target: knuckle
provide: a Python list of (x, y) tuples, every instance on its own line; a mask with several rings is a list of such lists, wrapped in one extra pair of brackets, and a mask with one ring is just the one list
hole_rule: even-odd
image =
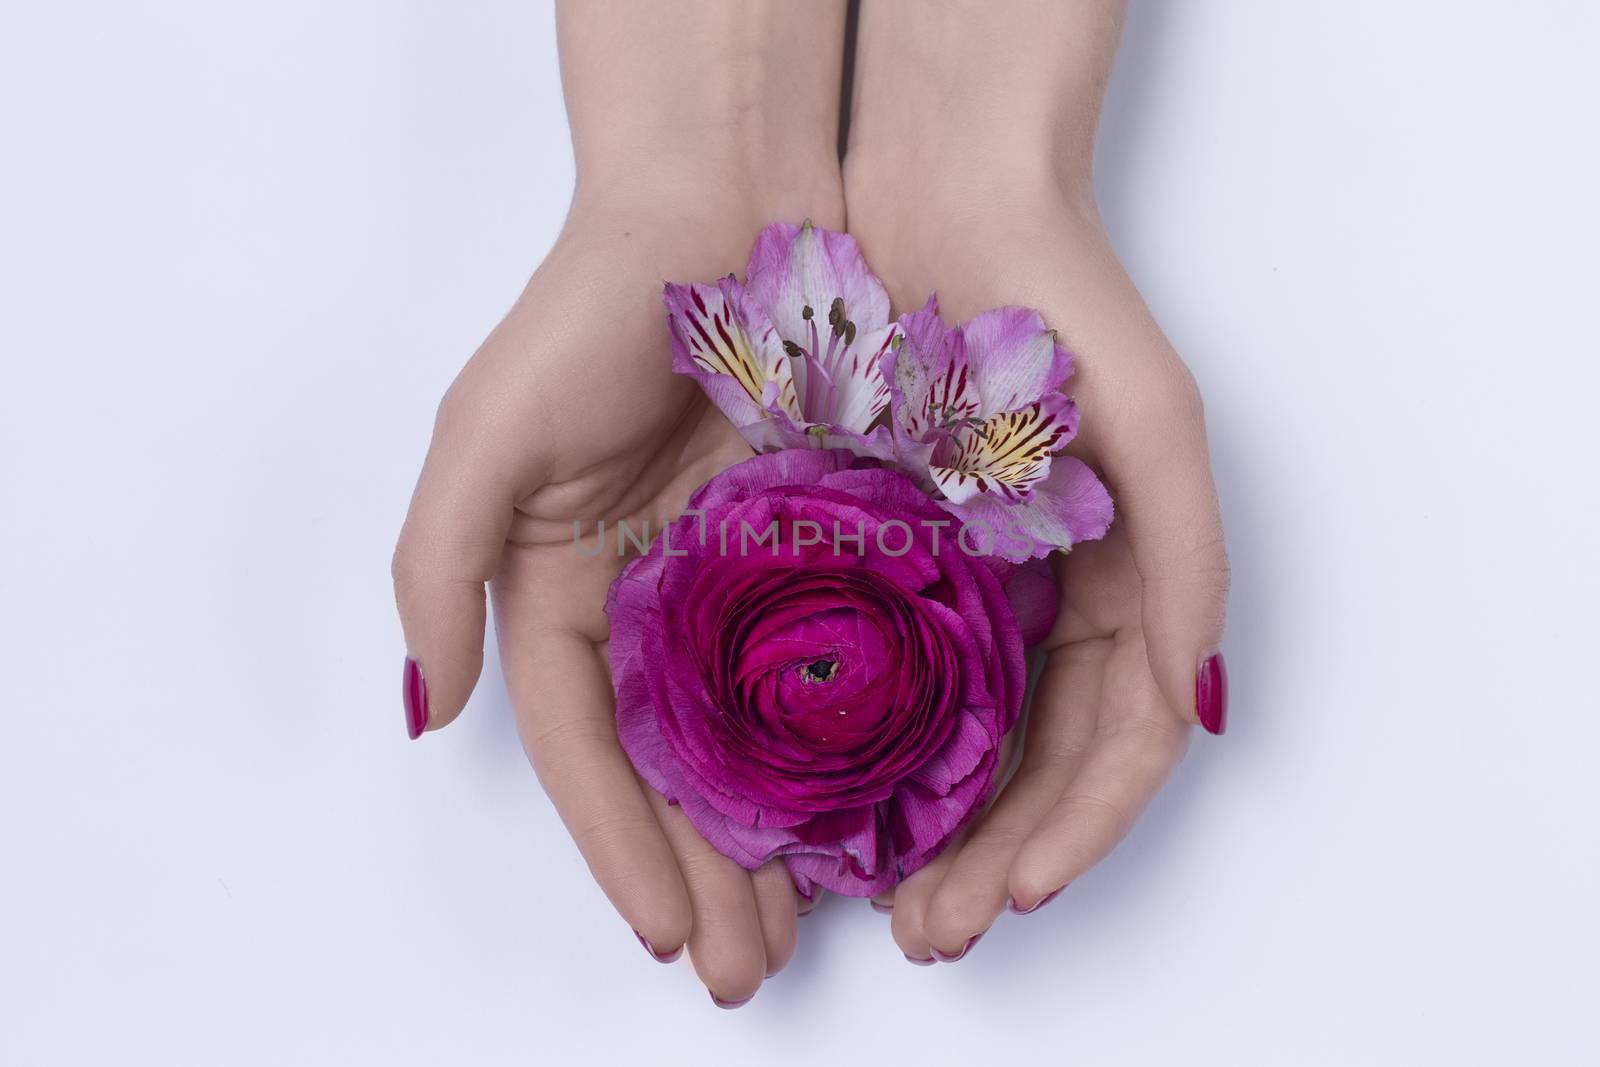
[[(685, 878), (690, 885), (700, 887), (700, 892), (709, 894), (728, 876), (731, 860), (708, 848), (699, 848), (692, 851), (679, 852), (678, 861)], [(720, 913), (723, 909), (731, 906), (735, 897), (725, 892), (721, 895), (722, 907), (715, 910)]]
[(410, 537), (403, 531), (392, 556), (390, 571), (392, 581), (397, 591), (403, 593), (416, 589), (424, 583), (426, 572), (414, 549), (414, 538)]
[[(1099, 826), (1102, 832), (1095, 836), (1106, 836), (1112, 839), (1120, 838), (1132, 824), (1132, 814), (1122, 806), (1099, 794), (1088, 792), (1069, 792), (1057, 802), (1058, 811), (1075, 812), (1081, 817), (1071, 820), (1089, 827)], [(1078, 847), (1081, 835), (1073, 835), (1067, 839), (1066, 846), (1062, 851), (1071, 851)]]
[(958, 867), (964, 867), (968, 857), (986, 865), (1014, 853), (1031, 833), (1031, 827), (1021, 818), (990, 819), (963, 849)]
[(1158, 572), (1145, 575), (1144, 580), (1152, 584), (1170, 584), (1175, 583), (1215, 589), (1224, 599), (1231, 583), (1231, 567), (1219, 510), (1213, 507), (1190, 523), (1176, 525), (1160, 531), (1141, 531), (1141, 535), (1151, 542), (1155, 558), (1162, 562)]
[(574, 836), (584, 851), (592, 856), (597, 863), (616, 868), (620, 880), (620, 872), (628, 867), (633, 858), (642, 851), (639, 847), (646, 835), (658, 832), (653, 817), (632, 812), (602, 809), (576, 821), (573, 830)]
[(391, 560), (391, 577), (397, 589), (407, 591), (441, 585), (481, 585), (492, 577), (495, 565), (499, 562), (501, 541), (486, 538), (448, 537), (424, 531), (416, 522), (408, 520), (403, 528)]
[(1197, 379), (1181, 359), (1175, 355), (1118, 385), (1104, 415), (1133, 428), (1155, 429), (1165, 436), (1176, 437), (1193, 433), (1205, 426), (1204, 401)]
[(536, 772), (543, 781), (554, 775), (576, 776), (593, 769), (596, 756), (617, 743), (615, 725), (610, 720), (583, 716), (562, 716), (532, 723), (525, 729), (526, 747)]
[(1162, 396), (1165, 410), (1187, 417), (1192, 422), (1203, 424), (1205, 416), (1203, 395), (1198, 380), (1188, 366), (1180, 360), (1175, 359), (1168, 380), (1167, 388)]
[[(1055, 770), (1076, 766), (1087, 752), (1088, 746), (1084, 741), (1073, 737), (1049, 736), (1035, 740), (1025, 748), (1022, 762), (1030, 771)], [(1020, 831), (995, 828), (999, 832), (1011, 832), (1019, 838), (1025, 836)]]

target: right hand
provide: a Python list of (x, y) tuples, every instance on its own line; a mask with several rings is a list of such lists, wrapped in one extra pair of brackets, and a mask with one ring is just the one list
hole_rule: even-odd
[(654, 955), (671, 959), (687, 943), (697, 972), (715, 997), (724, 1004), (748, 999), (793, 953), (798, 898), (781, 861), (750, 873), (710, 848), (682, 814), (638, 780), (616, 737), (612, 687), (606, 665), (606, 592), (624, 564), (610, 532), (604, 554), (582, 556), (574, 546), (574, 520), (582, 521), (592, 550), (594, 521), (658, 524), (680, 513), (693, 489), (751, 451), (691, 380), (672, 374), (669, 336), (660, 296), (663, 280), (704, 281), (741, 269), (751, 239), (763, 220), (718, 203), (716, 219), (696, 219), (692, 212), (579, 209), (509, 314), (461, 371), (440, 406), (429, 451), (394, 556), (393, 577), (408, 650), (426, 682), (418, 717), (427, 731), (445, 727), (462, 711), (481, 671), (485, 624), (485, 583), (492, 583), (502, 664), (527, 756), (604, 892)]

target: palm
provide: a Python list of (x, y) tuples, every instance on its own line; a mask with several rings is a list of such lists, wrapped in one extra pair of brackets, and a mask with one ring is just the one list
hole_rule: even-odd
[(1143, 449), (1139, 435), (1160, 422), (1158, 411), (1134, 412), (1141, 398), (1179, 390), (1187, 374), (1175, 357), (1095, 359), (1111, 348), (1097, 343), (1109, 327), (1144, 312), (1131, 285), (1106, 301), (1103, 275), (1121, 272), (1088, 249), (1063, 261), (1060, 249), (1082, 243), (1072, 233), (1003, 234), (998, 227), (962, 235), (948, 232), (925, 245), (919, 235), (893, 248), (903, 256), (884, 276), (902, 308), (938, 283), (941, 304), (953, 319), (1018, 300), (1036, 306), (1078, 354), (1078, 376), (1068, 384), (1083, 410), (1083, 432), (1070, 451), (1107, 474), (1121, 517), (1103, 541), (1081, 543), (1055, 562), (1064, 609), (1043, 647), (1046, 658), (1031, 704), (1018, 769), (964, 839), (896, 889), (893, 931), (903, 951), (920, 960), (936, 951), (951, 954), (986, 929), (1007, 902), (1026, 911), (1100, 860), (1117, 843), (1181, 757), (1188, 741), (1189, 727), (1164, 696), (1150, 665), (1142, 606), (1148, 591), (1129, 540), (1130, 486), (1118, 484), (1113, 460)]
[(665, 255), (650, 234), (580, 233), (564, 235), (515, 305), (461, 374), (440, 416), (476, 427), (495, 465), (511, 470), (509, 490), (514, 504), (497, 583), (500, 597), (516, 594), (513, 578), (535, 565), (541, 572), (538, 611), (597, 640), (603, 635), (603, 598), (565, 595), (613, 579), (622, 566), (613, 543), (599, 556), (574, 552), (574, 522), (592, 539), (599, 521), (613, 532), (621, 521), (638, 530), (677, 513), (694, 487), (749, 450), (691, 383), (671, 373), (668, 336), (658, 296), (665, 272), (726, 272), (729, 262), (704, 243)]
[[(693, 490), (751, 450), (693, 383), (672, 373), (669, 336), (659, 294), (664, 279), (723, 275), (735, 267), (747, 237), (742, 231), (724, 243), (677, 235), (667, 226), (659, 234), (646, 229), (565, 236), (459, 380), (445, 409), (454, 417), (488, 423), (495, 464), (512, 471), (510, 518), (491, 585), (503, 669), (529, 759), (599, 882), (631, 925), (654, 945), (670, 948), (692, 936), (696, 967), (711, 986), (732, 996), (754, 991), (749, 982), (783, 965), (793, 945), (794, 896), (782, 869), (751, 875), (710, 850), (681, 816), (638, 782), (615, 737), (613, 697), (605, 661), (607, 592), (634, 548), (616, 535), (623, 523), (645, 543), (682, 510)], [(690, 919), (690, 905), (732, 911), (720, 924)], [(606, 535), (598, 552), (595, 538), (603, 521)]]

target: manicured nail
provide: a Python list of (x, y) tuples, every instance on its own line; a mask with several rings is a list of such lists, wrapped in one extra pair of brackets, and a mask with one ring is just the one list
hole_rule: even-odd
[(403, 678), (403, 698), (408, 736), (413, 740), (418, 739), (424, 731), (428, 722), (428, 701), (426, 681), (418, 664), (414, 659), (406, 657)]
[(682, 945), (668, 953), (663, 953), (656, 949), (649, 940), (637, 931), (633, 932), (640, 943), (654, 959), (663, 964), (669, 964), (677, 960), (684, 950)]
[(892, 914), (894, 909), (893, 904), (884, 904), (874, 900), (870, 900), (869, 903), (874, 911), (885, 914)]
[(983, 935), (983, 931), (971, 937), (957, 954), (949, 955), (944, 953), (936, 947), (931, 948), (934, 959), (940, 962), (955, 962), (963, 959)]
[(934, 958), (920, 958), (905, 954), (905, 959), (909, 962), (918, 966), (931, 966), (938, 961)]
[(1196, 682), (1196, 705), (1198, 718), (1202, 726), (1213, 735), (1220, 735), (1225, 732), (1227, 721), (1228, 686), (1226, 666), (1222, 654), (1218, 652), (1208, 657), (1200, 666)]
[(715, 993), (710, 993), (711, 998), (717, 1007), (727, 1010), (731, 1010), (742, 1006), (750, 1002), (753, 998), (754, 994), (748, 997), (737, 1000), (726, 1000), (717, 996)]
[(1032, 913), (1043, 907), (1057, 897), (1065, 887), (1064, 886), (1047, 894), (1029, 907), (1020, 907), (1014, 897), (1008, 899), (1007, 908), (1013, 913), (1023, 915)]

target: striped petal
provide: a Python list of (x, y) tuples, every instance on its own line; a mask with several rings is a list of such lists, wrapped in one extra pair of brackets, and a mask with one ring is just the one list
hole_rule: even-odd
[(793, 361), (791, 369), (800, 401), (800, 409), (806, 421), (856, 433), (865, 433), (889, 404), (889, 388), (880, 370), (880, 361), (899, 335), (899, 325), (891, 324), (864, 335), (851, 334), (848, 342), (843, 335), (823, 343), (819, 337), (811, 340), (821, 348), (820, 354), (805, 346), (795, 345), (790, 350)]
[(946, 503), (942, 505), (962, 522), (967, 542), (980, 552), (994, 554), (1015, 563), (1048, 555), (1052, 550), (1066, 550), (1081, 541), (1103, 538), (1113, 518), (1113, 503), (1107, 490), (1088, 466), (1073, 456), (1057, 455), (1052, 458), (1048, 477), (1037, 484), (1027, 500), (1012, 504), (992, 494), (976, 497), (965, 504)]
[(878, 367), (879, 358), (899, 331), (888, 322), (889, 302), (884, 288), (866, 264), (850, 235), (816, 228), (808, 222), (800, 227), (777, 223), (762, 230), (749, 258), (747, 290), (764, 307), (792, 361), (800, 417), (807, 423), (847, 433), (865, 433), (888, 405), (888, 391)]
[(799, 419), (800, 411), (789, 359), (766, 312), (731, 275), (716, 286), (668, 283), (663, 292), (673, 344), (673, 370), (694, 377), (721, 411), (741, 430), (773, 414)]
[(935, 449), (929, 469), (932, 479), (947, 500), (960, 505), (982, 494), (992, 493), (1009, 502), (1018, 502), (1049, 473), (1051, 454), (1070, 440), (1076, 430), (1077, 416), (1075, 404), (1063, 394), (1056, 391), (1020, 410), (1004, 412), (960, 425)]
[(936, 297), (931, 297), (923, 310), (902, 316), (899, 324), (904, 337), (897, 350), (891, 347), (880, 362), (889, 387), (896, 438), (908, 447), (922, 443), (931, 433), (978, 415), (979, 397), (971, 374), (962, 333), (947, 327), (939, 316)]
[(1022, 307), (1004, 307), (979, 314), (961, 326), (967, 356), (981, 401), (979, 415), (985, 417), (1001, 412), (1018, 410), (1058, 390), (1072, 372), (1072, 356), (1056, 339), (1055, 331), (1047, 329), (1038, 311)]

